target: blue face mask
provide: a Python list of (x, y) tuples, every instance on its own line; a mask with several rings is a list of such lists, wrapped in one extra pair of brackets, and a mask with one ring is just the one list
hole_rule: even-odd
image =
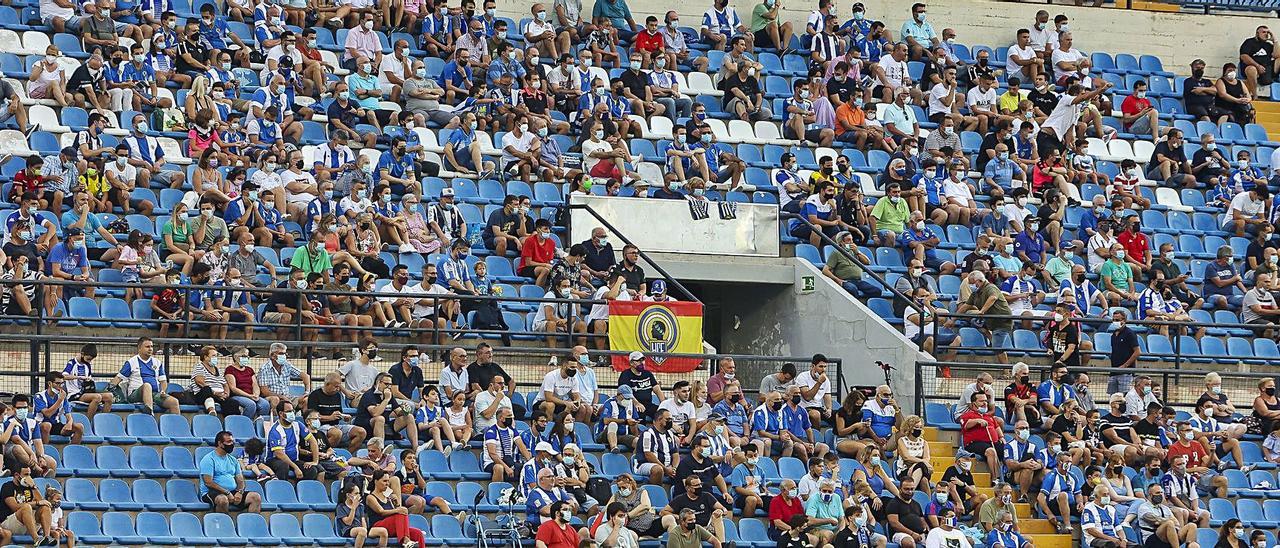
[(419, 357), (417, 356), (413, 356), (408, 358), (408, 364), (415, 367), (419, 365)]
[(710, 143), (712, 139), (712, 135), (708, 132), (701, 135), (701, 141), (704, 143)]

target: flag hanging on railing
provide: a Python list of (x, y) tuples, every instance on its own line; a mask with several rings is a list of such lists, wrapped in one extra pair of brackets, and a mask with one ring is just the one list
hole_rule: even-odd
[(621, 371), (629, 367), (627, 353), (637, 350), (646, 354), (646, 369), (658, 372), (683, 373), (694, 370), (700, 363), (696, 358), (667, 358), (652, 355), (656, 353), (701, 354), (703, 340), (702, 331), (703, 305), (698, 302), (673, 301), (668, 302), (624, 301), (609, 301), (609, 343), (612, 350), (625, 353), (612, 356), (612, 364), (616, 370)]

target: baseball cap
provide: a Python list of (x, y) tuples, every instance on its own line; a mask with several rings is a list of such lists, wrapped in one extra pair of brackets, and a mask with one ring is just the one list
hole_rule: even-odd
[(667, 292), (666, 281), (659, 279), (653, 282), (651, 288), (652, 286), (651, 294), (663, 294)]
[(632, 398), (634, 394), (632, 387), (628, 385), (620, 385), (618, 389), (618, 394), (628, 399)]
[(1060, 247), (1064, 250), (1071, 250), (1075, 248), (1074, 244), (1068, 241), (1069, 242), (1062, 242)]
[(70, 228), (65, 231), (65, 237), (68, 238), (83, 235), (83, 230), (79, 228)]
[(970, 459), (977, 458), (975, 454), (965, 449), (962, 448), (957, 451), (955, 458), (957, 460), (966, 459)]
[(455, 193), (454, 189), (450, 188), (443, 188), (441, 191), (441, 195), (442, 197), (449, 196), (447, 197), (452, 197), (456, 194)]
[(558, 453), (552, 445), (545, 441), (537, 443), (535, 447), (535, 452), (543, 452), (554, 455), (557, 455)]
[(646, 359), (643, 353), (639, 351), (634, 351), (629, 354), (629, 361), (640, 361)]

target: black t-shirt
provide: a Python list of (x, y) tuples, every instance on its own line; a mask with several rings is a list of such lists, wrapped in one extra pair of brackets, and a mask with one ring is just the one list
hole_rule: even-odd
[(1027, 99), (1031, 101), (1035, 107), (1046, 115), (1050, 114), (1054, 109), (1058, 102), (1058, 98), (1056, 94), (1049, 90), (1047, 90), (1043, 93), (1033, 89), (1027, 96)]
[(1250, 257), (1254, 258), (1257, 264), (1262, 265), (1264, 260), (1263, 253), (1265, 248), (1277, 248), (1275, 241), (1268, 241), (1260, 245), (1256, 239), (1249, 242), (1246, 252), (1246, 259)]
[(204, 45), (202, 40), (190, 41), (191, 40), (183, 41), (178, 44), (178, 53), (176, 57), (176, 66), (180, 72), (203, 72), (203, 69), (189, 63), (184, 58), (184, 54), (189, 54), (193, 60), (202, 63), (206, 63), (209, 55), (208, 49)]
[(872, 545), (870, 543), (870, 538), (864, 539), (860, 537), (858, 531), (846, 527), (838, 531), (829, 545), (833, 548), (865, 548)]
[(889, 500), (884, 506), (885, 514), (890, 515), (897, 514), (901, 524), (909, 530), (922, 535), (926, 534), (929, 529), (923, 516), (923, 511), (917, 502), (911, 500), (903, 501), (900, 497), (896, 497)]
[(956, 485), (956, 490), (962, 504), (968, 500), (969, 494), (963, 486), (975, 485), (972, 473), (964, 471), (954, 465), (946, 469), (942, 478), (942, 481), (950, 482)]
[[(316, 409), (322, 417), (342, 412), (342, 393), (339, 391), (331, 395), (325, 393), (322, 388), (317, 388), (310, 393), (307, 397), (307, 405), (308, 409)], [(328, 425), (338, 424), (341, 419), (322, 419), (322, 423)]]
[[(367, 422), (373, 417), (368, 410), (369, 407), (381, 402), (382, 398), (382, 393), (374, 389), (370, 389), (361, 396), (357, 408), (357, 413), (354, 419), (358, 422)], [(393, 397), (385, 408), (383, 414), (389, 421), (393, 410), (401, 404)]]
[[(1122, 329), (1112, 333), (1111, 340), (1111, 363), (1112, 367), (1119, 367), (1127, 361), (1134, 351), (1139, 345), (1136, 335), (1131, 329), (1126, 326)], [(1129, 364), (1129, 368), (1135, 367), (1137, 364)]]
[(1109, 445), (1113, 443), (1104, 433), (1109, 429), (1113, 430), (1116, 436), (1127, 444), (1131, 442), (1131, 434), (1133, 421), (1126, 416), (1108, 413), (1100, 416), (1100, 433), (1105, 443)]
[(618, 79), (626, 89), (638, 99), (645, 100), (648, 83), (648, 76), (642, 71), (624, 70)]
[[(282, 305), (286, 307), (296, 309), (298, 308), (301, 294), (295, 291), (278, 291), (272, 293), (268, 301), (267, 312), (279, 312), (278, 305)], [(290, 283), (288, 280), (277, 285), (279, 289), (290, 289)]]
[(1184, 102), (1187, 107), (1196, 106), (1208, 106), (1214, 103), (1215, 95), (1191, 93), (1193, 89), (1205, 87), (1213, 87), (1214, 85), (1212, 81), (1206, 78), (1196, 79), (1192, 77), (1184, 78), (1183, 93)]
[(837, 95), (842, 103), (851, 101), (858, 88), (857, 82), (852, 78), (846, 77), (843, 82), (833, 78), (827, 81), (827, 91), (828, 95)]
[(636, 400), (648, 408), (653, 399), (653, 388), (659, 385), (655, 375), (651, 371), (643, 370), (638, 373), (629, 368), (618, 375), (618, 386), (625, 385), (630, 386), (633, 390), (633, 395)]
[(1174, 166), (1174, 172), (1181, 172), (1182, 163), (1186, 161), (1185, 152), (1185, 147), (1180, 146), (1175, 149), (1170, 147), (1168, 141), (1162, 141), (1157, 144), (1151, 157), (1151, 161), (1155, 161), (1160, 154), (1167, 158), (1174, 161), (1177, 165)]
[(636, 264), (629, 268), (626, 267), (623, 262), (619, 262), (612, 267), (609, 272), (607, 278), (611, 284), (616, 276), (623, 276), (628, 289), (639, 291), (641, 285), (645, 283), (645, 274), (643, 268)]
[(1069, 322), (1061, 328), (1052, 328), (1049, 330), (1050, 336), (1050, 348), (1055, 360), (1059, 360), (1066, 351), (1069, 346), (1075, 345), (1076, 347), (1072, 352), (1064, 361), (1069, 366), (1080, 366), (1079, 332), (1079, 327), (1073, 322)]
[(28, 242), (20, 245), (9, 241), (3, 244), (2, 249), (6, 256), (12, 258), (23, 254), (29, 258), (28, 268), (34, 270), (40, 265), (40, 256), (34, 242)]
[(504, 209), (497, 209), (490, 215), (484, 231), (482, 233), (483, 240), (487, 242), (492, 242), (495, 237), (491, 228), (496, 226), (509, 235), (518, 236), (517, 231), (519, 220), (519, 215), (515, 213), (508, 214)]
[(731, 75), (722, 82), (721, 89), (725, 92), (722, 107), (727, 108), (728, 103), (733, 99), (739, 96), (729, 90), (736, 89), (741, 90), (745, 96), (754, 102), (760, 92), (759, 81), (754, 77), (740, 78), (736, 73)]
[[(998, 141), (996, 132), (992, 131), (983, 138), (977, 158), (976, 166), (976, 171), (983, 172), (986, 166), (991, 160), (987, 154), (987, 150), (994, 150), (996, 146), (1000, 141)], [(1015, 144), (1011, 134), (1004, 141), (1011, 156), (1015, 148)]]
[[(701, 464), (697, 463), (693, 457), (682, 458), (677, 468), (677, 472), (676, 477), (682, 479), (691, 476), (699, 476), (702, 480), (702, 485), (704, 490), (710, 490), (715, 479), (721, 476), (718, 465), (709, 458), (704, 458)], [(683, 481), (677, 482), (674, 487), (673, 492), (678, 495), (684, 493)]]
[(1244, 41), (1239, 48), (1239, 54), (1244, 55), (1248, 55), (1256, 62), (1262, 65), (1269, 72), (1272, 66), (1273, 52), (1274, 45), (1269, 42), (1260, 40), (1255, 36)]
[(709, 525), (712, 514), (716, 507), (717, 503), (716, 499), (709, 494), (709, 486), (704, 484), (696, 499), (691, 499), (688, 495), (683, 493), (675, 497), (669, 502), (669, 506), (673, 509), (675, 514), (678, 515), (685, 509), (692, 509), (696, 515), (696, 523), (705, 527)]
[(67, 82), (67, 91), (79, 91), (86, 86), (90, 87), (96, 92), (105, 92), (105, 80), (104, 71), (99, 71), (96, 77), (92, 74), (86, 64), (79, 67), (73, 72)]
[(1132, 429), (1144, 444), (1151, 442), (1159, 443), (1161, 429), (1159, 425), (1144, 419), (1133, 422)]
[[(1195, 174), (1197, 182), (1207, 183), (1218, 176), (1227, 174), (1226, 170), (1224, 170), (1219, 162), (1211, 162)], [(1193, 167), (1204, 163), (1209, 160), (1211, 152), (1202, 148), (1193, 155), (1192, 163)]]
[(469, 383), (477, 384), (481, 390), (488, 390), (489, 386), (494, 376), (502, 376), (509, 388), (512, 382), (512, 378), (499, 364), (492, 362), (485, 364), (481, 364), (474, 362), (467, 367)]
[[(1068, 418), (1065, 414), (1057, 417), (1054, 421), (1052, 427), (1052, 431), (1062, 434), (1069, 431), (1074, 437), (1076, 430), (1077, 422)], [(1064, 436), (1060, 440), (1060, 448), (1067, 451), (1069, 442)]]
[[(16, 486), (14, 481), (9, 481), (0, 487), (0, 501), (4, 501), (13, 496), (20, 503), (26, 503), (35, 500), (35, 489), (24, 486)], [(0, 504), (0, 522), (4, 521), (15, 512), (5, 504)]]

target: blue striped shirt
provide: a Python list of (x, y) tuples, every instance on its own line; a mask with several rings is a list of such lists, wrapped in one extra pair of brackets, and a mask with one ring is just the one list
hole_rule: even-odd
[(651, 452), (655, 454), (658, 463), (667, 466), (672, 466), (673, 460), (679, 449), (675, 435), (669, 430), (665, 433), (658, 432), (656, 428), (652, 428), (642, 433), (639, 447), (635, 455), (637, 465), (646, 463), (645, 453)]
[(132, 135), (124, 139), (124, 143), (128, 146), (131, 159), (141, 160), (150, 164), (164, 158), (164, 153), (156, 138), (147, 136), (142, 136)]
[(72, 409), (69, 396), (63, 401), (62, 405), (57, 407), (57, 411), (51, 416), (47, 416), (42, 412), (46, 409), (53, 408), (57, 403), (59, 397), (56, 392), (43, 391), (32, 396), (32, 405), (34, 408), (36, 420), (40, 422), (52, 422), (65, 423)]
[[(292, 460), (296, 461), (299, 457), (299, 448), (301, 443), (309, 439), (313, 436), (301, 421), (294, 421), (287, 426), (282, 422), (276, 422), (268, 433), (267, 440), (267, 451), (273, 453), (277, 450), (283, 449), (286, 455)], [(274, 460), (273, 456), (268, 460)]]
[(495, 425), (485, 430), (483, 436), (485, 449), (482, 453), (482, 465), (487, 466), (493, 463), (488, 450), (488, 446), (492, 443), (497, 445), (500, 457), (513, 459), (516, 455), (515, 440), (520, 435), (512, 428), (501, 428)]

